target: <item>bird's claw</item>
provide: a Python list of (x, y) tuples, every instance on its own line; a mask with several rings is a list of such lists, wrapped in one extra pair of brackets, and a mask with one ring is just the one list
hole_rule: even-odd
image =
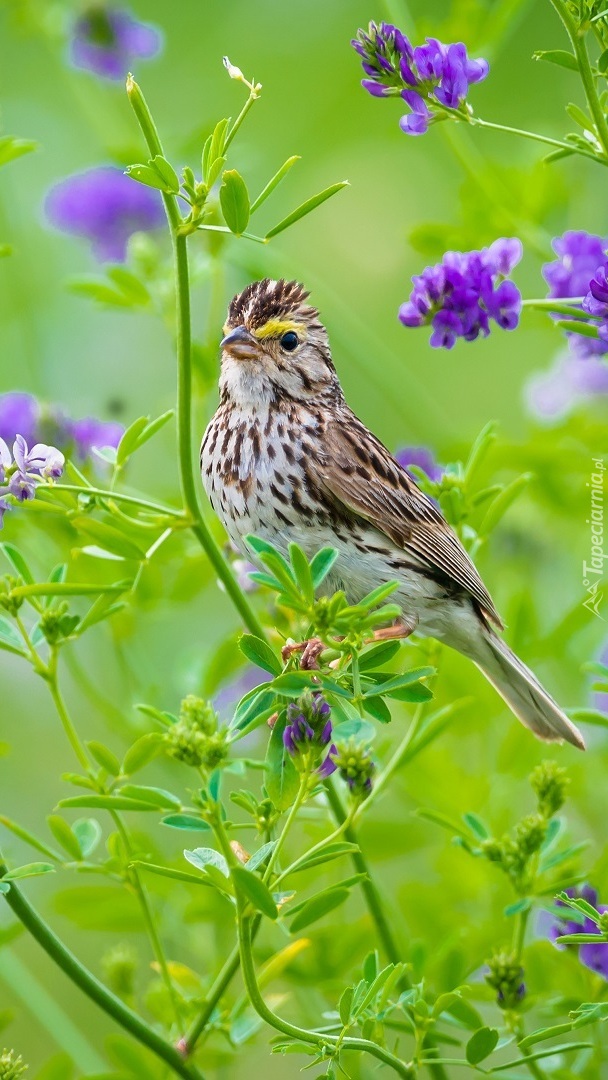
[(408, 637), (416, 630), (418, 619), (405, 619), (401, 618), (389, 627), (384, 627), (374, 631), (373, 637), (374, 641), (378, 642), (396, 639), (403, 639)]

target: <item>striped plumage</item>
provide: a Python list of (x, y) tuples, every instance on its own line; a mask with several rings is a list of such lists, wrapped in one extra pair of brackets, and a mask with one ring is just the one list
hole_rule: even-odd
[(235, 545), (243, 551), (243, 537), (253, 533), (285, 551), (293, 540), (310, 556), (327, 544), (340, 551), (329, 586), (342, 589), (353, 602), (387, 580), (400, 580), (395, 598), (417, 631), (445, 642), (475, 661), (522, 722), (545, 740), (565, 739), (582, 748), (582, 736), (495, 631), (503, 626), (489, 594), (464, 548), (438, 509), (346, 404), (331, 358), (327, 335), (315, 309), (306, 304), (308, 295), (298, 283), (266, 280), (252, 284), (232, 301), (224, 331), (219, 407), (205, 433), (201, 450), (202, 477), (209, 499)]

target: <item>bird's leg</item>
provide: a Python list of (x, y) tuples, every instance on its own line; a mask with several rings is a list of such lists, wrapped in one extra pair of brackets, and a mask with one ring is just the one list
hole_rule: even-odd
[(305, 641), (296, 643), (294, 642), (286, 644), (282, 649), (282, 659), (285, 664), (295, 652), (301, 653), (300, 664), (300, 668), (304, 670), (318, 670), (319, 666), (318, 659), (321, 653), (325, 650), (326, 646), (319, 638), (312, 638)]
[(416, 629), (418, 621), (416, 617), (401, 617), (390, 626), (375, 630), (373, 636), (374, 641), (383, 641), (397, 639), (403, 639), (409, 637)]

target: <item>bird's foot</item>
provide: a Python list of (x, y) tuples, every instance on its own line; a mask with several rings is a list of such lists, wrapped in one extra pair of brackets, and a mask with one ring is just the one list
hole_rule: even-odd
[(326, 647), (325, 643), (318, 638), (312, 638), (302, 642), (291, 642), (285, 645), (282, 649), (282, 657), (284, 664), (288, 661), (294, 653), (300, 653), (300, 668), (304, 670), (319, 670), (318, 658)]
[(374, 641), (378, 642), (396, 639), (403, 639), (409, 637), (416, 629), (418, 621), (416, 617), (411, 619), (400, 618), (394, 622), (391, 626), (378, 629), (374, 632), (373, 637)]

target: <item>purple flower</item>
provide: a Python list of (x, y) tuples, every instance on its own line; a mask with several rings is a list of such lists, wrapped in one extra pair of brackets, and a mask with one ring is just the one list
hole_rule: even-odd
[(311, 768), (324, 779), (336, 770), (331, 754), (335, 752), (335, 747), (331, 745), (332, 733), (331, 708), (320, 693), (303, 692), (298, 701), (287, 706), (287, 724), (283, 733), (284, 746), (296, 765), (305, 769)]
[[(561, 936), (579, 933), (591, 934), (599, 932), (596, 924), (591, 918), (585, 917), (583, 921), (569, 917), (570, 909), (558, 898), (556, 905), (564, 908), (564, 917), (556, 916), (549, 925), (548, 936), (560, 949), (576, 948), (576, 946), (560, 945), (556, 943), (556, 939)], [(588, 942), (578, 946), (578, 956), (581, 963), (608, 981), (608, 942)], [(570, 897), (583, 899), (593, 906), (601, 914), (608, 912), (608, 906), (597, 904), (597, 891), (590, 886), (584, 885), (580, 889), (572, 888), (565, 890)]]
[(29, 442), (35, 441), (37, 431), (40, 418), (40, 407), (36, 399), (30, 394), (18, 392), (10, 392), (0, 396), (0, 437), (8, 443), (13, 443), (18, 432)]
[(110, 421), (102, 421), (93, 417), (87, 417), (80, 420), (66, 422), (66, 431), (74, 443), (79, 457), (83, 460), (91, 456), (92, 450), (108, 447), (117, 448), (124, 431), (124, 426), (118, 422)]
[(74, 66), (90, 71), (104, 78), (115, 80), (124, 79), (136, 60), (152, 58), (160, 52), (162, 45), (162, 36), (158, 28), (136, 20), (128, 10), (96, 4), (84, 12), (73, 24), (70, 45), (70, 58)]
[(434, 347), (452, 348), (459, 336), (472, 341), (481, 334), (485, 337), (490, 331), (490, 319), (503, 329), (512, 330), (518, 325), (522, 297), (516, 286), (505, 278), (521, 258), (522, 248), (520, 241), (514, 238), (500, 238), (489, 247), (480, 251), (462, 252), (447, 252), (440, 264), (426, 268), (423, 273), (412, 278), (413, 290), (408, 301), (401, 306), (399, 313), (400, 322), (409, 327), (432, 325), (430, 344)]
[(18, 503), (34, 499), (37, 485), (45, 479), (53, 479), (59, 477), (63, 471), (64, 459), (63, 454), (54, 447), (43, 444), (36, 444), (30, 451), (23, 435), (17, 434), (13, 447), (12, 455), (5, 441), (0, 438), (0, 483), (5, 485), (0, 490), (0, 529), (3, 524), (4, 513), (11, 507), (6, 497), (11, 495)]
[(558, 258), (543, 266), (542, 273), (549, 287), (549, 298), (566, 298), (586, 295), (589, 290), (589, 284), (598, 267), (605, 262), (608, 239), (582, 231), (568, 231), (552, 240), (552, 246)]
[(425, 134), (430, 122), (438, 116), (445, 116), (444, 110), (458, 111), (466, 99), (470, 85), (482, 81), (489, 74), (486, 60), (470, 60), (463, 42), (446, 45), (433, 38), (427, 38), (424, 45), (413, 47), (408, 38), (392, 24), (371, 22), (367, 32), (359, 30), (352, 44), (359, 55), (367, 78), (362, 81), (363, 87), (374, 97), (402, 96), (412, 111), (401, 118), (400, 125), (405, 133), (415, 135)]
[[(443, 469), (437, 462), (431, 450), (426, 447), (406, 446), (396, 451), (395, 458), (400, 465), (407, 471), (409, 471), (409, 466), (413, 465), (424, 471), (429, 478), (434, 481), (438, 482), (443, 474)], [(416, 479), (415, 475), (410, 473), (415, 481)]]
[(606, 299), (606, 250), (608, 246), (608, 239), (582, 231), (569, 231), (553, 240), (552, 245), (558, 257), (555, 261), (545, 264), (542, 273), (549, 287), (549, 298), (583, 297), (581, 311), (603, 318), (598, 327), (599, 338), (571, 333), (567, 334), (571, 350), (581, 359), (602, 355), (608, 352), (608, 303)]
[(89, 239), (92, 243), (93, 254), (100, 261), (125, 262), (128, 239), (136, 232), (154, 230), (162, 225), (164, 217), (160, 193), (135, 182), (114, 166), (102, 166), (68, 177), (53, 187), (46, 197), (45, 210), (49, 222), (60, 231)]
[(553, 365), (546, 371), (534, 373), (527, 381), (524, 388), (524, 394), (528, 410), (540, 420), (551, 421), (563, 418), (580, 404), (599, 396), (608, 395), (608, 365), (596, 355), (581, 357), (579, 353), (573, 349), (558, 356)]

